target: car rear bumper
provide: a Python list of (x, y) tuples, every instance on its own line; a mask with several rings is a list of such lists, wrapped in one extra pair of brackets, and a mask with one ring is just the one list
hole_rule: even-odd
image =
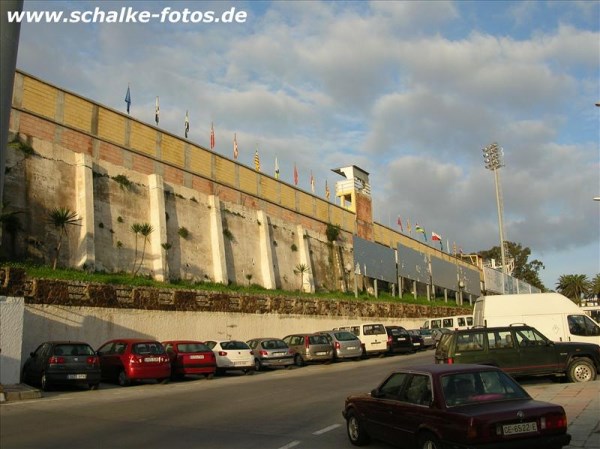
[[(47, 381), (54, 384), (69, 384), (73, 383), (90, 384), (94, 384), (99, 383), (101, 379), (101, 375), (100, 370), (95, 371), (90, 371), (84, 372), (80, 371), (74, 372), (58, 372), (46, 371), (46, 377)], [(85, 375), (85, 378), (81, 377)]]
[(293, 357), (288, 357), (290, 358), (267, 359), (260, 359), (260, 361), (261, 365), (266, 367), (275, 366), (286, 366), (293, 365), (294, 361)]
[(130, 379), (159, 379), (166, 378), (170, 377), (171, 373), (171, 369), (170, 365), (158, 365), (160, 366), (144, 367), (131, 367), (127, 370), (127, 374)]
[(539, 436), (532, 438), (528, 438), (509, 441), (505, 441), (485, 444), (476, 444), (472, 445), (464, 444), (460, 444), (445, 442), (442, 447), (445, 449), (530, 449), (534, 448), (555, 449), (559, 449), (569, 444), (571, 440), (571, 434), (563, 434), (561, 435)]
[(336, 350), (335, 356), (339, 359), (351, 358), (355, 358), (363, 356), (362, 355), (362, 348), (357, 349), (359, 350)]
[(173, 371), (177, 374), (186, 375), (191, 374), (189, 375), (196, 374), (208, 374), (215, 373), (217, 367), (213, 366), (195, 367), (184, 366), (182, 367), (178, 367)]

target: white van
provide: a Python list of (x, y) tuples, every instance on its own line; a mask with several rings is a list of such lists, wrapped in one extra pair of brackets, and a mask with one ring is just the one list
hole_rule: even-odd
[(427, 319), (421, 327), (423, 329), (427, 329), (446, 328), (452, 330), (465, 330), (471, 328), (473, 325), (473, 315), (458, 315), (454, 316), (439, 318), (433, 318)]
[(600, 344), (600, 326), (579, 307), (568, 298), (558, 293), (537, 293), (535, 294), (524, 294), (481, 296), (476, 300), (474, 308), (474, 324), (490, 327), (495, 326), (504, 326), (517, 323), (524, 323), (535, 328), (552, 341), (573, 341)]
[(351, 332), (359, 338), (363, 347), (363, 355), (385, 354), (388, 349), (388, 336), (384, 325), (380, 323), (360, 323), (362, 324), (350, 325), (346, 325), (335, 328), (334, 330), (345, 330)]

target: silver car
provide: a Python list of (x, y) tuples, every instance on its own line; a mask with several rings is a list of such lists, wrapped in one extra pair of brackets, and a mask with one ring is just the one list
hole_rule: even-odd
[(324, 335), (329, 341), (332, 347), (334, 360), (349, 359), (360, 359), (363, 354), (362, 344), (360, 339), (355, 335), (352, 332), (339, 330), (330, 330), (328, 331), (321, 331), (317, 333)]
[(259, 371), (264, 368), (269, 367), (286, 367), (294, 364), (294, 351), (282, 340), (278, 338), (255, 338), (246, 342), (252, 350), (254, 356), (255, 370)]
[(289, 335), (283, 338), (283, 341), (287, 343), (290, 348), (294, 350), (294, 363), (298, 366), (302, 366), (309, 362), (330, 362), (333, 358), (333, 350), (327, 338), (323, 335), (309, 333), (311, 334), (295, 334)]

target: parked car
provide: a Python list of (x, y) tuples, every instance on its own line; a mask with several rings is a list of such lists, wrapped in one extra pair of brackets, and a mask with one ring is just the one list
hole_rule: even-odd
[(216, 370), (217, 374), (224, 374), (227, 370), (241, 371), (245, 374), (253, 373), (255, 369), (254, 355), (250, 347), (244, 341), (230, 340), (215, 341), (214, 340), (204, 342), (213, 352), (216, 359), (217, 368)]
[(373, 438), (406, 448), (434, 449), (447, 448), (490, 448), (499, 449), (534, 448), (557, 449), (569, 444), (571, 437), (567, 432), (567, 421), (565, 410), (559, 405), (533, 400), (521, 386), (508, 375), (496, 367), (476, 365), (426, 365), (406, 368), (392, 373), (376, 388), (369, 394), (348, 396), (342, 413), (347, 423), (347, 433), (351, 443), (358, 446), (367, 444)]
[(405, 353), (414, 352), (415, 350), (411, 336), (408, 331), (404, 328), (400, 326), (385, 326), (386, 331), (388, 335), (388, 352), (393, 354), (398, 353)]
[(246, 342), (251, 349), (254, 356), (254, 361), (256, 372), (266, 367), (287, 367), (294, 364), (294, 351), (282, 340), (278, 338), (255, 338)]
[(26, 360), (22, 372), (22, 381), (28, 384), (39, 385), (44, 392), (56, 385), (81, 384), (87, 385), (91, 389), (98, 389), (100, 381), (101, 373), (99, 361), (93, 348), (85, 342), (71, 341), (50, 341), (40, 344), (36, 350), (30, 353), (30, 357)]
[(162, 383), (167, 382), (171, 374), (171, 364), (168, 356), (160, 342), (149, 339), (128, 338), (110, 340), (102, 345), (97, 352), (99, 357), (102, 374), (102, 378), (117, 382), (121, 386), (127, 386), (136, 381), (152, 379)]
[(433, 331), (429, 329), (418, 329), (419, 334), (423, 339), (423, 344), (425, 349), (431, 349), (435, 347), (436, 343)]
[(477, 363), (497, 366), (514, 376), (527, 376), (531, 375), (546, 376), (567, 376), (572, 382), (585, 382), (594, 380), (600, 367), (600, 346), (592, 343), (570, 342), (552, 342), (534, 328), (526, 325), (513, 325), (500, 327), (477, 328), (455, 331), (442, 337), (435, 354), (436, 363), (444, 364), (461, 363)]
[(216, 370), (216, 359), (212, 350), (202, 342), (198, 341), (182, 340), (175, 340), (173, 341), (165, 341), (161, 343), (169, 357), (171, 365), (171, 378), (181, 378), (187, 375), (203, 375), (207, 378), (212, 378)]
[(333, 360), (333, 351), (328, 340), (324, 335), (318, 334), (293, 334), (285, 337), (283, 339), (294, 352), (294, 361), (297, 366), (302, 366), (309, 362), (327, 362)]
[(352, 359), (358, 359), (362, 357), (363, 353), (363, 349), (361, 341), (358, 337), (351, 332), (340, 330), (331, 330), (327, 331), (321, 331), (317, 333), (325, 336), (329, 342), (333, 350), (333, 360)]
[(451, 329), (445, 328), (436, 328), (432, 330), (432, 332), (435, 342), (435, 347), (437, 347), (439, 343), (439, 342), (444, 334), (452, 333), (453, 332)]
[(414, 350), (417, 351), (424, 350), (425, 346), (423, 338), (420, 334), (419, 330), (413, 330), (408, 330), (409, 334), (410, 334)]

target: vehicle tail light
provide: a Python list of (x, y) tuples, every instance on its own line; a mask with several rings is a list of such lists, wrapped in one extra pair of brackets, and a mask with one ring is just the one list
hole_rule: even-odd
[(91, 356), (87, 357), (87, 363), (88, 365), (97, 366), (99, 365), (99, 358), (96, 356)]
[(305, 337), (305, 345), (304, 345), (306, 349), (309, 349), (309, 341), (308, 337)]
[(227, 352), (225, 351), (219, 351), (218, 354), (220, 356), (226, 356), (227, 354)]
[(335, 343), (335, 349), (338, 350), (342, 347), (341, 346), (339, 342), (337, 340)]
[(268, 352), (264, 350), (260, 350), (259, 353), (262, 356), (267, 356), (268, 354)]
[(130, 363), (134, 364), (143, 362), (143, 358), (141, 356), (133, 355), (135, 354), (130, 354), (129, 359)]
[(292, 350), (291, 347), (288, 351), (288, 354), (292, 355), (293, 354), (294, 354), (293, 348)]
[(540, 418), (540, 429), (558, 429), (567, 428), (567, 419), (566, 414), (562, 413), (563, 414), (549, 414)]
[(476, 423), (474, 418), (470, 418), (467, 430), (467, 438), (470, 439), (476, 439), (478, 434), (477, 431)]
[(390, 346), (392, 345), (392, 337), (390, 334), (387, 339), (387, 343), (389, 347)]
[(65, 362), (65, 358), (63, 357), (51, 356), (49, 359), (49, 364), (64, 364)]
[(446, 363), (449, 364), (453, 364), (454, 362), (453, 358), (450, 357), (446, 359)]

